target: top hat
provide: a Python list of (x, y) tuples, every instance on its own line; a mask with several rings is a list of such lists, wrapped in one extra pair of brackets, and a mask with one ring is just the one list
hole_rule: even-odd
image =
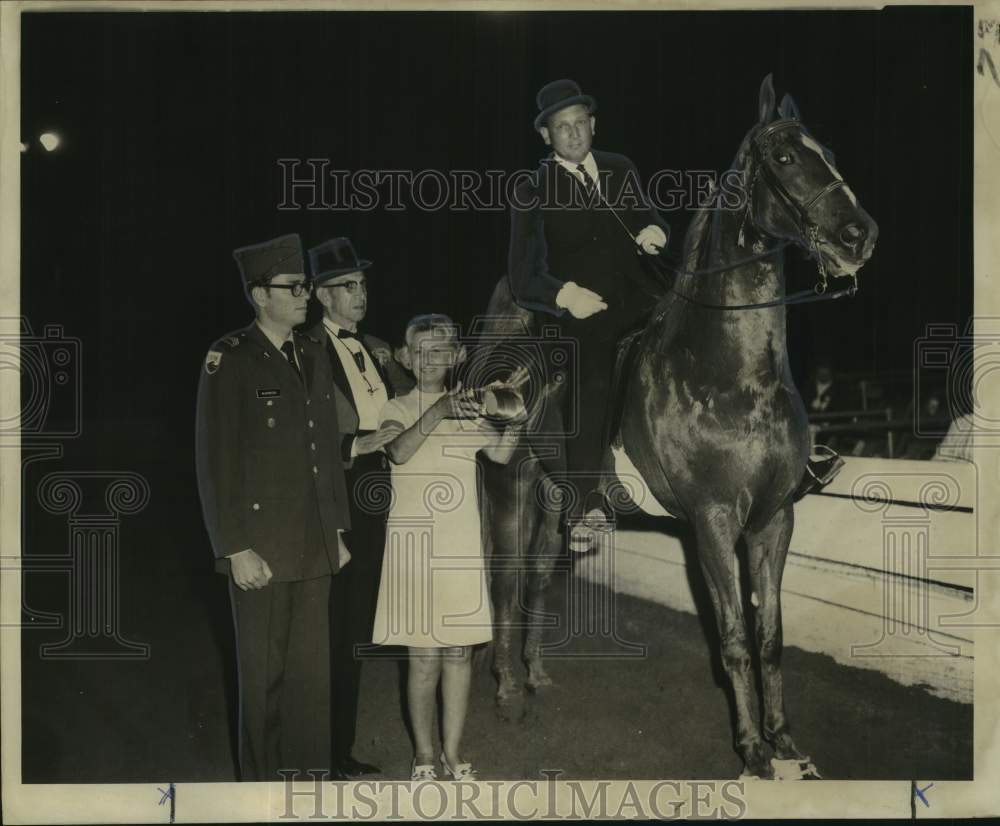
[(336, 237), (309, 249), (309, 254), (313, 284), (318, 286), (327, 281), (342, 275), (364, 270), (372, 265), (371, 261), (359, 259), (349, 239), (345, 237)]
[(304, 274), (304, 259), (300, 237), (296, 234), (289, 234), (265, 242), (236, 249), (233, 254), (246, 287), (256, 284), (263, 283), (280, 274)]
[(533, 122), (536, 130), (546, 125), (547, 119), (556, 112), (564, 108), (579, 104), (585, 105), (592, 114), (597, 108), (596, 100), (592, 96), (583, 94), (578, 84), (570, 79), (561, 79), (549, 83), (540, 89), (535, 100), (540, 111)]

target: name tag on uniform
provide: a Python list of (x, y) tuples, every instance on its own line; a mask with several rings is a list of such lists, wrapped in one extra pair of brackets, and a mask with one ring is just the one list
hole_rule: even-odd
[(256, 394), (259, 399), (277, 398), (281, 396), (281, 392), (279, 388), (268, 388), (266, 389), (257, 389)]

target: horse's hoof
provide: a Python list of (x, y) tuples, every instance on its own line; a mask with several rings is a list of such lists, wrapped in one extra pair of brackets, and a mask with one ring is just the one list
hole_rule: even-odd
[(517, 697), (510, 697), (502, 699), (498, 698), (496, 705), (496, 713), (499, 720), (504, 723), (511, 723), (520, 722), (524, 719), (526, 712), (526, 706), (521, 695), (517, 695)]
[(528, 691), (533, 694), (537, 693), (543, 689), (554, 686), (554, 682), (545, 672), (540, 672), (535, 676), (529, 676), (525, 682), (525, 686)]
[(808, 756), (804, 757), (782, 760), (772, 758), (771, 763), (774, 773), (774, 780), (818, 780), (822, 779), (816, 767)]
[(753, 747), (749, 747), (743, 754), (744, 768), (739, 780), (758, 779), (774, 779), (772, 766), (768, 761), (763, 744)]

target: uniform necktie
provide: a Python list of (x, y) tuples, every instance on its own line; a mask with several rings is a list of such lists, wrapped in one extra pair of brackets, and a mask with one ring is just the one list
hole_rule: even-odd
[(294, 347), (291, 341), (284, 341), (281, 346), (281, 350), (284, 355), (295, 371), (300, 380), (302, 380), (302, 376), (294, 355)]
[(577, 165), (577, 169), (581, 174), (583, 178), (583, 182), (588, 196), (593, 196), (596, 192), (596, 183), (582, 163)]

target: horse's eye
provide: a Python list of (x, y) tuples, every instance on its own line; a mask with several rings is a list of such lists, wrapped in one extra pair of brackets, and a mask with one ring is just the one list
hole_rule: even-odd
[(775, 158), (777, 162), (783, 165), (787, 165), (792, 163), (793, 159), (791, 155), (787, 153), (779, 153)]

